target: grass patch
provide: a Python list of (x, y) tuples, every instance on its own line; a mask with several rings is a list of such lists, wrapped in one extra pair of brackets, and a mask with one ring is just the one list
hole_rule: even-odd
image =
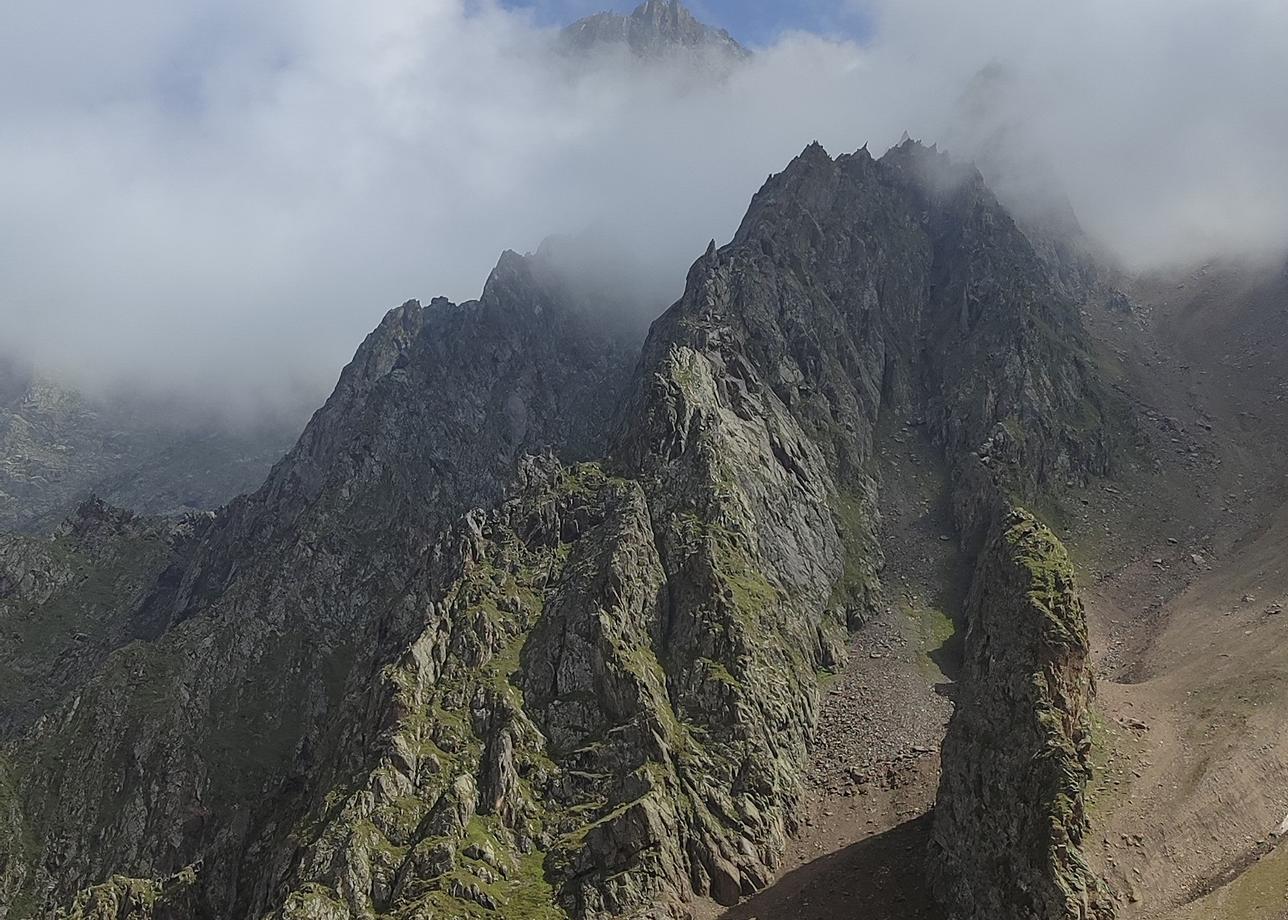
[(923, 605), (910, 611), (916, 631), (920, 664), (929, 677), (937, 681), (951, 679), (961, 658), (961, 642), (956, 624), (951, 616), (940, 607), (932, 605)]
[(1279, 920), (1288, 909), (1288, 847), (1280, 846), (1276, 850), (1259, 860), (1228, 885), (1212, 895), (1206, 904), (1207, 916), (1227, 918), (1227, 920)]

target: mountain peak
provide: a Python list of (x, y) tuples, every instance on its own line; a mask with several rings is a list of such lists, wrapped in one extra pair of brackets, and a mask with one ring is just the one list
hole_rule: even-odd
[(650, 59), (670, 56), (680, 53), (710, 52), (736, 60), (747, 58), (751, 54), (726, 31), (704, 24), (679, 0), (648, 0), (628, 15), (611, 12), (601, 12), (579, 20), (563, 30), (562, 39), (571, 50), (587, 53), (600, 48), (625, 45), (636, 56)]

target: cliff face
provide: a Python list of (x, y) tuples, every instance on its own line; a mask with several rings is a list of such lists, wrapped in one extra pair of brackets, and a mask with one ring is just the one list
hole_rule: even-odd
[[(698, 894), (728, 904), (766, 884), (790, 833), (817, 702), (816, 671), (836, 665), (846, 628), (862, 622), (878, 599), (881, 552), (875, 536), (874, 433), (883, 415), (926, 425), (958, 466), (964, 521), (983, 521), (997, 496), (1103, 472), (1112, 456), (1107, 410), (1072, 306), (1055, 291), (1041, 261), (977, 175), (912, 142), (876, 161), (864, 151), (834, 160), (814, 145), (760, 191), (734, 241), (695, 263), (683, 298), (655, 324), (639, 357), (568, 282), (538, 260), (506, 255), (477, 303), (395, 309), (361, 348), (331, 398), (263, 487), (169, 544), (161, 572), (141, 599), (120, 604), (136, 639), (108, 653), (90, 677), (35, 707), (32, 725), (2, 750), (14, 783), (0, 787), (11, 833), (0, 839), (0, 889), (15, 917), (74, 900), (78, 890), (118, 875), (152, 889), (190, 865), (196, 876), (191, 914), (254, 918), (664, 916)], [(1003, 485), (980, 496), (969, 470)]]
[(1050, 531), (1025, 512), (1012, 511), (999, 517), (981, 556), (966, 608), (965, 662), (961, 694), (943, 746), (943, 772), (935, 811), (930, 863), (936, 893), (953, 920), (1020, 920), (1030, 918), (1082, 920), (1113, 917), (1113, 905), (1103, 886), (1083, 862), (1081, 851), (1088, 824), (1083, 793), (1090, 773), (1092, 678), (1089, 668), (1085, 616), (1065, 549)]

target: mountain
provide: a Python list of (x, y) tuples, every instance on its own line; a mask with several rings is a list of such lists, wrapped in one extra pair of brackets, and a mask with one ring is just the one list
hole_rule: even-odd
[(48, 532), (90, 492), (144, 513), (177, 516), (189, 511), (214, 509), (258, 484), (299, 431), (286, 420), (275, 420), (243, 426), (202, 417), (185, 419), (174, 407), (156, 405), (154, 400), (124, 395), (92, 399), (62, 382), (19, 366), (14, 360), (0, 358), (0, 531)]
[[(0, 547), (0, 622), (16, 641), (4, 658), (0, 886), (7, 915), (332, 918), (383, 916), (676, 917), (698, 898), (729, 905), (769, 884), (795, 830), (827, 672), (843, 669), (848, 635), (881, 615), (880, 459), (904, 425), (923, 428), (947, 464), (962, 551), (980, 560), (974, 590), (1034, 619), (1031, 632), (982, 627), (967, 633), (967, 658), (998, 661), (1004, 686), (1046, 673), (1044, 607), (1014, 568), (1032, 552), (1014, 539), (1019, 505), (1109, 473), (1129, 423), (1097, 367), (1078, 313), (978, 174), (910, 141), (877, 160), (864, 151), (834, 159), (814, 144), (758, 192), (734, 241), (695, 262), (683, 296), (639, 342), (545, 255), (504, 255), (477, 302), (402, 305), (362, 344), (331, 397), (260, 489), (215, 514), (166, 525), (88, 503), (49, 541), (12, 538)], [(945, 884), (977, 892), (977, 901), (1016, 909), (1031, 889), (1082, 891), (1081, 909), (1102, 911), (1097, 879), (1070, 851), (1084, 839), (1088, 692), (1080, 606), (1069, 600), (1060, 611), (1075, 638), (1060, 658), (1068, 673), (1049, 694), (1008, 700), (1010, 720), (1054, 727), (999, 750), (960, 712), (960, 783), (944, 778), (936, 843)], [(1032, 859), (1004, 877), (968, 858), (983, 821), (1061, 829), (1026, 841)], [(1053, 746), (1059, 791), (1035, 774), (1033, 798), (978, 800), (973, 790), (1033, 774), (1031, 742)], [(1064, 557), (1046, 530), (1032, 538)]]
[(560, 37), (564, 47), (574, 52), (584, 53), (608, 48), (625, 47), (640, 58), (655, 59), (680, 54), (707, 54), (716, 59), (741, 60), (750, 56), (750, 52), (730, 36), (727, 31), (702, 24), (679, 0), (648, 0), (628, 15), (609, 12), (601, 12), (577, 21), (564, 29)]
[[(476, 301), (409, 301), (384, 316), (291, 448), (277, 451), (148, 419), (139, 408), (102, 406), (11, 365), (0, 365), (1, 437), (14, 516), (33, 534), (0, 536), (0, 915), (68, 920), (353, 920), (357, 918), (831, 918), (859, 913), (874, 920), (1249, 920), (1282, 915), (1288, 823), (1288, 634), (1288, 485), (1281, 446), (1288, 437), (1288, 269), (1223, 263), (1132, 279), (1102, 262), (1026, 147), (1007, 75), (988, 70), (961, 102), (979, 169), (909, 139), (878, 158), (808, 147), (756, 193), (733, 240), (696, 258), (679, 299), (658, 317), (640, 280), (592, 237), (549, 241), (530, 256), (504, 252)], [(572, 50), (624, 47), (647, 59), (694, 52), (739, 61), (747, 52), (675, 3), (648, 2), (629, 17), (601, 13), (564, 33)], [(227, 501), (235, 470), (257, 477), (253, 490)]]

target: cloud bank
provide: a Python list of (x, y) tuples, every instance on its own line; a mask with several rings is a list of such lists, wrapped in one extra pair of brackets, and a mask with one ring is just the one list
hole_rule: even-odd
[(1167, 0), (1054, 2), (906, 0), (862, 4), (874, 30), (861, 41), (799, 33), (785, 35), (725, 80), (675, 64), (659, 70), (614, 55), (576, 66), (550, 51), (552, 34), (528, 12), (461, 0), (277, 0), (133, 0), (85, 6), (73, 20), (55, 4), (16, 0), (0, 9), (0, 348), (96, 387), (123, 380), (242, 411), (297, 399), (316, 401), (383, 310), (412, 297), (475, 297), (501, 249), (534, 250), (546, 235), (594, 231), (634, 252), (659, 308), (680, 290), (687, 266), (711, 238), (728, 240), (755, 189), (813, 138), (836, 154), (869, 143), (877, 153), (906, 130), (927, 140), (961, 137), (959, 99), (972, 77), (989, 62), (1002, 61), (1017, 78), (1004, 115), (1063, 186), (1088, 231), (1134, 268), (1228, 252), (1276, 251), (1288, 240), (1288, 99), (1282, 91), (1288, 54), (1288, 6), (1267, 0)]

